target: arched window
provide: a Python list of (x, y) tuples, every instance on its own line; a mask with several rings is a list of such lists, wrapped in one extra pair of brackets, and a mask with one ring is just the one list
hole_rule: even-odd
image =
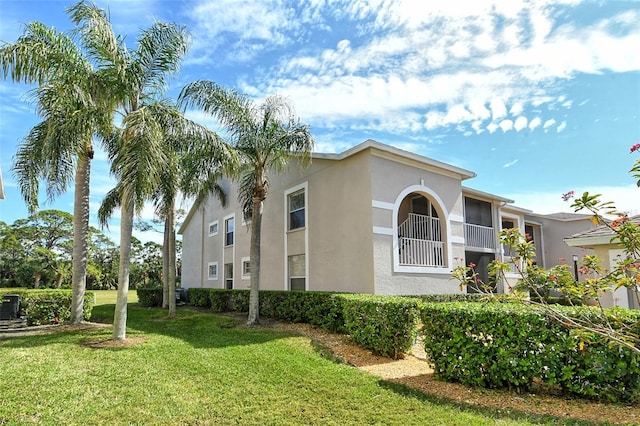
[(401, 192), (396, 199), (394, 210), (394, 270), (398, 272), (427, 273), (444, 273), (448, 271), (450, 250), (448, 238), (449, 228), (447, 221), (448, 216), (442, 201), (436, 193), (424, 185), (414, 185)]

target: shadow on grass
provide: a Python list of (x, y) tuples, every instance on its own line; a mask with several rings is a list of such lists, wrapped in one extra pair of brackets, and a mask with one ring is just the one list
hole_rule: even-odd
[(479, 414), (483, 416), (495, 418), (496, 420), (507, 419), (518, 421), (524, 421), (541, 424), (586, 426), (589, 425), (604, 425), (610, 423), (604, 422), (591, 422), (589, 421), (556, 416), (545, 414), (538, 414), (506, 408), (498, 408), (468, 403), (463, 403), (439, 396), (427, 393), (410, 387), (403, 384), (381, 379), (378, 383), (380, 387), (394, 392), (404, 397), (414, 398), (420, 401), (458, 409), (462, 411)]
[[(247, 328), (243, 322), (237, 319), (187, 307), (178, 309), (176, 318), (168, 318), (167, 311), (157, 308), (148, 308), (135, 304), (129, 304), (127, 315), (127, 338), (158, 335), (179, 339), (189, 344), (195, 348), (218, 348), (231, 346), (254, 345), (289, 337), (294, 334), (279, 331), (274, 331), (258, 326), (254, 328)], [(112, 331), (111, 327), (92, 330), (66, 331), (54, 330), (46, 334), (37, 334), (26, 336), (2, 338), (4, 347), (34, 347), (57, 343), (69, 343), (75, 341), (80, 344), (89, 339), (106, 339), (110, 338)], [(113, 323), (114, 304), (94, 306), (90, 322), (109, 324)], [(110, 349), (118, 350), (127, 349), (128, 345), (113, 345)]]

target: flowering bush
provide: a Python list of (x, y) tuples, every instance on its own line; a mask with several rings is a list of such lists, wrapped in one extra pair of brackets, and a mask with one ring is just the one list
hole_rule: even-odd
[[(608, 291), (613, 291), (623, 287), (629, 289), (640, 304), (640, 220), (628, 217), (625, 213), (618, 212), (612, 202), (601, 202), (601, 194), (592, 195), (586, 192), (578, 198), (573, 190), (561, 195), (564, 201), (573, 200), (572, 207), (576, 212), (586, 210), (591, 212), (594, 224), (608, 227), (613, 236), (610, 242), (619, 244), (625, 252), (615, 266), (607, 270), (602, 268), (600, 259), (592, 255), (583, 257), (579, 270), (583, 280), (576, 281), (568, 266), (563, 262), (549, 269), (544, 269), (534, 264), (535, 248), (532, 241), (515, 228), (502, 230), (499, 235), (501, 244), (509, 250), (505, 255), (510, 257), (511, 263), (495, 260), (489, 264), (489, 275), (492, 282), (502, 281), (514, 298), (527, 304), (541, 306), (556, 320), (571, 329), (582, 345), (592, 340), (594, 335), (606, 338), (613, 343), (640, 354), (640, 337), (637, 332), (637, 324), (623, 324), (615, 323), (600, 304), (600, 296)], [(468, 286), (483, 291), (493, 286), (481, 281), (474, 264), (454, 268), (452, 279), (458, 280), (461, 286)], [(572, 305), (594, 305), (601, 315), (572, 316), (549, 303), (551, 294), (559, 294), (566, 303)], [(636, 160), (630, 172), (640, 188), (640, 160)], [(518, 277), (517, 282), (510, 282), (506, 275), (514, 271)], [(640, 152), (640, 142), (631, 147), (630, 153)], [(616, 219), (606, 219), (612, 216)]]

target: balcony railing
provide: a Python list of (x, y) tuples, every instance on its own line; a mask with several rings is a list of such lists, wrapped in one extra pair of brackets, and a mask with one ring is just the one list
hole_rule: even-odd
[(495, 238), (496, 238), (494, 229), (495, 228), (466, 223), (465, 226), (465, 245), (468, 247), (490, 249), (495, 249), (496, 245)]
[(444, 259), (444, 243), (440, 241), (433, 241), (401, 237), (399, 238), (400, 252), (399, 263), (402, 265), (439, 267), (445, 266)]
[(437, 218), (411, 213), (410, 212), (407, 218), (398, 228), (399, 250), (399, 263), (402, 265), (440, 267), (445, 266), (444, 253), (444, 245), (442, 238), (440, 220)]

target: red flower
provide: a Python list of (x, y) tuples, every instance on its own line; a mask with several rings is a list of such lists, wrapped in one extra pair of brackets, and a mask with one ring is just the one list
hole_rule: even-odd
[(632, 153), (638, 150), (640, 150), (640, 143), (637, 143), (630, 148), (630, 153)]
[(615, 228), (619, 225), (627, 221), (628, 219), (628, 217), (626, 216), (622, 216), (612, 221), (611, 225), (614, 229)]
[(549, 280), (553, 281), (557, 280), (557, 276), (556, 276), (552, 274), (553, 275), (549, 275)]
[(475, 268), (476, 266), (476, 264), (472, 262), (470, 262), (469, 265), (470, 268)]

